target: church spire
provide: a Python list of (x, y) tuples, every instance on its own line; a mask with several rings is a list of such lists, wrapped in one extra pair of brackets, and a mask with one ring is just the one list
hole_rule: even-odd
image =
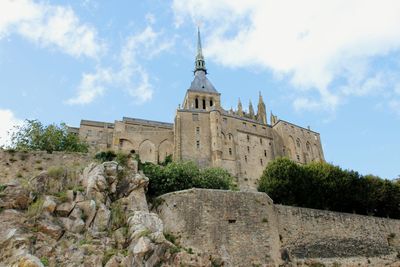
[(197, 49), (197, 53), (195, 61), (195, 68), (194, 73), (196, 76), (196, 72), (201, 71), (202, 71), (206, 74), (207, 74), (207, 70), (206, 70), (204, 57), (202, 53), (202, 48), (201, 41), (200, 30), (198, 27), (198, 32)]
[(242, 104), (240, 99), (239, 97), (238, 106), (237, 114), (242, 117), (243, 115), (243, 111)]
[(266, 108), (260, 91), (259, 94), (259, 99), (257, 115), (257, 120), (262, 123), (265, 124), (267, 124), (266, 113)]
[(253, 106), (251, 100), (249, 102), (249, 117), (252, 119), (254, 119), (255, 116)]

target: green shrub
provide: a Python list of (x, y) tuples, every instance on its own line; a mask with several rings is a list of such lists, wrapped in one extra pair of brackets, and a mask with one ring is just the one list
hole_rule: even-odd
[(95, 155), (95, 159), (101, 161), (99, 162), (113, 161), (116, 157), (117, 155), (112, 151), (104, 151), (100, 152)]
[(65, 171), (65, 169), (63, 167), (59, 166), (51, 166), (53, 167), (49, 167), (47, 171), (48, 175), (52, 178), (56, 179), (60, 178), (64, 175)]
[(356, 172), (351, 170), (344, 170), (337, 166), (323, 162), (314, 162), (304, 165), (300, 165), (286, 158), (280, 158), (269, 163), (261, 176), (258, 190), (266, 193), (277, 203), (288, 205), (320, 209), (326, 209), (336, 211), (378, 216), (383, 217), (400, 218), (400, 209), (398, 205), (400, 202), (400, 184), (389, 180), (385, 180), (373, 175), (367, 175), (363, 176)]
[(38, 198), (38, 199), (29, 205), (27, 212), (28, 217), (32, 218), (37, 217), (40, 215), (43, 209), (43, 205), (44, 201), (43, 198)]
[(149, 179), (148, 195), (152, 197), (175, 191), (193, 188), (224, 189), (224, 190), (235, 189), (235, 185), (233, 181), (233, 177), (225, 170), (218, 168), (208, 168), (200, 170), (198, 166), (192, 162), (189, 161), (185, 162), (172, 162), (164, 166), (162, 166), (150, 163), (140, 163), (141, 168), (145, 174)]
[(129, 158), (130, 160), (130, 155), (128, 154), (126, 154), (122, 152), (118, 152), (116, 156), (116, 160), (119, 164), (123, 166), (127, 166), (128, 164)]
[(126, 219), (126, 214), (120, 202), (118, 201), (116, 201), (111, 204), (111, 209), (110, 207), (111, 213), (111, 217), (110, 221), (111, 225), (111, 230), (114, 230), (119, 228), (125, 225), (126, 223), (127, 217)]
[(41, 263), (45, 266), (49, 266), (49, 262), (47, 257), (41, 257), (40, 259)]

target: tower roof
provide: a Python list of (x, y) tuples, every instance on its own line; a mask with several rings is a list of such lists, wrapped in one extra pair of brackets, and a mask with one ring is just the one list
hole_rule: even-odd
[(194, 91), (212, 93), (217, 93), (218, 95), (218, 92), (215, 88), (207, 78), (207, 76), (206, 78), (207, 70), (205, 66), (205, 62), (204, 57), (202, 53), (202, 49), (200, 31), (198, 27), (197, 54), (195, 60), (194, 80), (193, 80), (189, 89), (190, 91)]

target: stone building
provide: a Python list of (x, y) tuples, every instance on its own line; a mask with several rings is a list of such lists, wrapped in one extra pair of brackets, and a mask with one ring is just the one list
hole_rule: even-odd
[(176, 111), (174, 123), (159, 122), (125, 117), (112, 123), (82, 120), (79, 128), (70, 128), (90, 144), (93, 150), (104, 150), (108, 149), (119, 150), (139, 154), (141, 160), (155, 163), (161, 162), (169, 155), (173, 155), (175, 160), (190, 160), (196, 162), (202, 167), (211, 166), (221, 167), (227, 170), (238, 179), (238, 183), (241, 189), (256, 188), (259, 178), (268, 162), (278, 157), (287, 157), (301, 164), (313, 161), (323, 161), (324, 157), (319, 133), (310, 130), (280, 119), (271, 113), (268, 124), (265, 104), (260, 92), (256, 113), (250, 101), (248, 112), (244, 111), (240, 99), (236, 110), (225, 110), (221, 105), (220, 99), (221, 95), (207, 78), (207, 71), (202, 51), (200, 36), (198, 31), (197, 54), (195, 60), (194, 78), (184, 97), (183, 104)]

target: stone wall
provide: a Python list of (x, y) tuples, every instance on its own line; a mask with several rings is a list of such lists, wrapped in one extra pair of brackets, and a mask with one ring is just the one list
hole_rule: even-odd
[(87, 165), (93, 158), (93, 156), (87, 154), (81, 153), (54, 152), (50, 154), (44, 151), (35, 151), (29, 152), (0, 150), (0, 183), (2, 184), (7, 183), (16, 178), (29, 178), (35, 176), (44, 170), (46, 170), (51, 167), (57, 167), (61, 166), (70, 169), (80, 169)]
[(160, 217), (163, 221), (166, 231), (177, 237), (181, 246), (187, 249), (191, 248), (194, 253), (209, 253), (215, 261), (223, 260), (226, 266), (264, 266), (268, 264), (275, 266), (279, 260), (279, 239), (277, 229), (277, 223), (271, 199), (266, 194), (260, 193), (237, 192), (218, 190), (192, 189), (164, 195), (160, 197), (161, 205), (156, 208)]
[(317, 258), (346, 258), (357, 257), (370, 258), (393, 254), (400, 250), (400, 220), (397, 220), (367, 216), (303, 208), (275, 205), (275, 209), (279, 224), (279, 231), (282, 247), (287, 249), (290, 255), (298, 259)]
[(155, 209), (164, 222), (165, 230), (177, 237), (182, 247), (190, 248), (196, 253), (209, 253), (212, 257), (223, 260), (226, 266), (277, 266), (285, 262), (291, 266), (309, 266), (313, 264), (325, 264), (316, 266), (399, 266), (400, 260), (400, 220), (396, 220), (319, 210), (278, 205), (274, 205), (271, 199), (264, 193), (252, 192), (237, 192), (217, 190), (192, 189), (163, 195), (159, 199), (161, 204)]

